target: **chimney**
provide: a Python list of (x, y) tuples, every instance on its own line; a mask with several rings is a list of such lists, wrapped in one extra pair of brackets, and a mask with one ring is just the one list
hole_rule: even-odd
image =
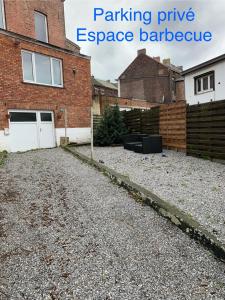
[(160, 63), (161, 59), (160, 61), (160, 56), (156, 56), (158, 57), (154, 57), (152, 58)]
[(177, 67), (182, 73), (183, 69), (183, 66), (177, 66)]
[(142, 55), (146, 55), (146, 49), (141, 49), (137, 51), (137, 54), (138, 56), (144, 54)]
[(171, 65), (170, 58), (166, 58), (168, 59), (163, 59), (163, 64), (167, 65)]
[(111, 83), (111, 81), (110, 80), (106, 80), (106, 82)]

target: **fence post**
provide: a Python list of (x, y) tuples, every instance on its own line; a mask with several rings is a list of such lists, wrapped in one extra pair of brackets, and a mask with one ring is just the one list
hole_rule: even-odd
[(140, 133), (144, 134), (143, 133), (143, 114), (141, 110), (139, 111), (140, 125)]

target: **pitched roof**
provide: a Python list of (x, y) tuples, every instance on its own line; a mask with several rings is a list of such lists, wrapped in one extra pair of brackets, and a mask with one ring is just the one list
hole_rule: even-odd
[(92, 81), (93, 85), (99, 86), (115, 90), (118, 90), (118, 88), (116, 84), (109, 81), (106, 81), (102, 80), (92, 77)]
[(132, 65), (139, 57), (140, 56), (144, 55), (145, 56), (149, 59), (153, 60), (159, 64), (171, 70), (180, 74), (182, 72), (180, 68), (175, 66), (176, 65), (170, 64), (163, 64), (163, 63), (148, 55), (143, 53), (142, 53), (137, 56), (136, 57), (128, 66), (122, 73), (119, 77), (119, 79), (127, 72)]
[(218, 56), (214, 58), (204, 62), (200, 64), (190, 68), (182, 72), (182, 75), (185, 75), (195, 71), (201, 69), (205, 67), (207, 67), (221, 61), (225, 60), (225, 54)]
[(66, 41), (66, 47), (69, 47), (69, 51), (70, 50), (80, 51), (80, 47), (76, 44), (67, 38), (66, 37), (65, 43)]
[(168, 64), (170, 65), (164, 63), (163, 65), (167, 67), (171, 70), (175, 72), (180, 73), (182, 72), (182, 68), (181, 70), (182, 67), (178, 67), (172, 64)]
[(184, 77), (179, 77), (181, 78), (178, 78), (174, 81), (179, 82), (180, 82), (184, 81)]

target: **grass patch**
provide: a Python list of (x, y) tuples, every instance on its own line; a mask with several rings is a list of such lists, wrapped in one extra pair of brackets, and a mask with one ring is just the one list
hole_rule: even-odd
[(0, 167), (3, 165), (7, 156), (7, 152), (5, 151), (1, 152), (0, 153)]

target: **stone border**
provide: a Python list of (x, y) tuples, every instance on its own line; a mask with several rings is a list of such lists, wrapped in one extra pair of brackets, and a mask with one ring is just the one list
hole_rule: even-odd
[(7, 152), (5, 151), (1, 152), (0, 153), (0, 167), (3, 165), (7, 157)]
[(208, 231), (199, 223), (195, 220), (192, 217), (175, 206), (163, 200), (148, 190), (141, 186), (135, 183), (130, 180), (125, 176), (118, 173), (112, 169), (90, 158), (67, 146), (62, 148), (71, 153), (77, 158), (95, 168), (111, 179), (111, 181), (122, 187), (131, 193), (135, 200), (140, 202), (146, 205), (150, 206), (162, 216), (168, 219), (179, 228), (193, 239), (199, 242), (205, 247), (215, 254), (215, 256), (225, 262), (225, 245), (220, 242), (215, 235), (212, 234)]

